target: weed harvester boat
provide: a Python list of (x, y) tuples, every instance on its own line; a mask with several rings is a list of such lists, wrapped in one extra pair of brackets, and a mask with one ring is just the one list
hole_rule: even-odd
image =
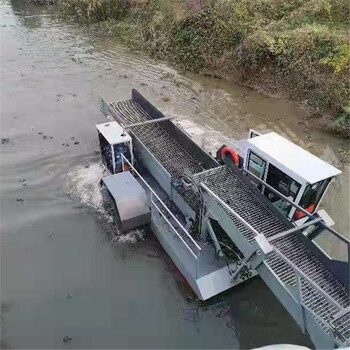
[[(350, 332), (349, 285), (349, 241), (331, 227), (334, 223), (325, 210), (318, 208), (332, 180), (340, 171), (276, 133), (272, 132), (263, 135), (251, 130), (248, 138), (237, 141), (228, 140), (217, 152), (215, 157), (210, 155), (183, 130), (158, 110), (137, 91), (133, 88), (131, 100), (107, 103), (102, 99), (101, 110), (110, 120), (97, 126), (103, 163), (111, 174), (100, 181), (106, 204), (122, 231), (148, 224), (168, 254), (179, 269), (200, 300), (206, 300), (258, 274), (292, 316), (304, 333), (308, 334), (317, 348), (334, 348), (349, 344)], [(332, 259), (317, 242), (322, 235), (339, 241), (339, 245), (344, 246), (346, 255), (345, 261)]]

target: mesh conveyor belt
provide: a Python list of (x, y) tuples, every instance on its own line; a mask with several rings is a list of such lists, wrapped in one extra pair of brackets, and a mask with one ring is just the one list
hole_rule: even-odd
[[(154, 123), (133, 127), (132, 130), (135, 135), (150, 151), (153, 155), (169, 172), (173, 177), (181, 177), (184, 173), (184, 169), (188, 169), (193, 173), (197, 173), (204, 170), (200, 163), (189, 153), (185, 150), (181, 144), (168, 133), (157, 123)], [(153, 119), (139, 104), (132, 100), (128, 100), (110, 104), (111, 105), (125, 124), (130, 124)]]
[[(260, 196), (253, 192), (249, 186), (227, 166), (215, 168), (198, 174), (195, 177), (198, 182), (202, 182), (218, 196), (222, 200), (226, 203), (245, 220), (251, 224), (256, 230), (262, 233), (267, 237), (277, 234), (289, 228), (281, 220), (269, 207), (262, 202)], [(226, 211), (228, 215), (233, 220), (247, 240), (251, 243), (254, 241), (254, 234), (242, 224), (228, 211)]]
[[(173, 178), (178, 178), (184, 175), (184, 169), (188, 169), (193, 173), (197, 173), (204, 170), (201, 164), (189, 153), (185, 150), (181, 144), (162, 128), (159, 123), (153, 123), (134, 127), (133, 126), (132, 131), (135, 135), (148, 149), (156, 159), (160, 162)], [(132, 100), (127, 100), (119, 102), (111, 103), (111, 106), (123, 122), (128, 125), (153, 119), (138, 103)], [(181, 184), (175, 188), (195, 212), (199, 206), (196, 196), (191, 189), (185, 189)]]
[[(266, 237), (270, 237), (289, 228), (271, 208), (264, 204), (259, 195), (252, 190), (243, 179), (227, 166), (222, 166), (194, 175), (198, 181), (202, 182), (222, 200), (245, 220), (255, 229)], [(300, 240), (296, 235), (292, 234), (283, 237), (273, 242), (283, 255), (291, 261), (324, 291), (345, 308), (349, 305), (349, 296), (347, 291), (343, 286), (334, 276)], [(316, 320), (329, 333), (328, 323), (338, 310), (323, 297), (317, 290), (313, 288), (307, 280), (301, 279), (303, 303), (317, 315)], [(268, 258), (266, 263), (283, 283), (293, 285), (297, 284), (293, 269), (275, 253)], [(233, 222), (250, 244), (254, 243), (254, 234), (239, 221), (226, 209), (222, 207)], [(349, 313), (336, 327), (338, 332), (347, 339), (350, 331), (344, 327), (349, 321)]]
[(348, 313), (342, 317), (338, 320), (333, 323), (334, 327), (341, 338), (341, 340), (345, 341), (345, 340), (350, 338), (350, 314)]

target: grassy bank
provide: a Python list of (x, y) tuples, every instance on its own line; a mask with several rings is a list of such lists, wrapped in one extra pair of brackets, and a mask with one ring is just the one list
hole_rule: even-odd
[(135, 48), (142, 48), (155, 57), (166, 59), (179, 68), (208, 74), (233, 80), (269, 93), (285, 97), (312, 108), (312, 116), (321, 120), (328, 129), (348, 136), (350, 119), (349, 87), (349, 51), (348, 36), (349, 0), (204, 0), (200, 1), (170, 0), (57, 0), (56, 4), (63, 15), (73, 16), (81, 22), (100, 22), (112, 35), (116, 35), (128, 45)]

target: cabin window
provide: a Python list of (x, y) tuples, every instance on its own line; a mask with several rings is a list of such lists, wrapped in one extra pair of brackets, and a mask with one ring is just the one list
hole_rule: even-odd
[(320, 200), (322, 196), (325, 191), (330, 180), (329, 179), (321, 181), (320, 181), (312, 185), (308, 184), (301, 199), (299, 204), (302, 208), (306, 209), (311, 207), (314, 206), (313, 210), (314, 209)]
[(115, 171), (116, 173), (122, 171), (122, 154), (129, 160), (131, 160), (130, 151), (129, 145), (122, 143), (112, 146), (114, 147), (115, 160), (115, 164), (116, 168)]
[(253, 152), (251, 151), (249, 155), (248, 164), (247, 168), (249, 172), (250, 172), (259, 178), (262, 179), (264, 175), (266, 167), (266, 161), (265, 161)]
[[(267, 175), (266, 183), (285, 196), (294, 202), (296, 198), (301, 187), (301, 185), (289, 176), (271, 164), (270, 163)], [(264, 194), (268, 197), (270, 201), (274, 203), (274, 204), (286, 217), (289, 213), (292, 205), (284, 201), (276, 194), (269, 190), (270, 189), (265, 188)]]
[(103, 165), (104, 163), (110, 171), (113, 172), (112, 150), (111, 146), (105, 138), (100, 132), (99, 135), (100, 148), (101, 152)]

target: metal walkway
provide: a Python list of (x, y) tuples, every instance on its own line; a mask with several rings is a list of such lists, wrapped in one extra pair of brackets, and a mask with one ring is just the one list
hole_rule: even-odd
[[(344, 312), (349, 306), (349, 293), (344, 287), (324, 265), (303, 243), (295, 234), (289, 234), (271, 241), (272, 246), (281, 254), (273, 252), (264, 263), (276, 278), (285, 286), (295, 287), (300, 283), (300, 303), (311, 312), (317, 322), (323, 330), (341, 344), (349, 342), (350, 334), (350, 311)], [(195, 176), (198, 182), (202, 183), (214, 193), (220, 200), (226, 204), (258, 232), (268, 238), (272, 237), (291, 228), (292, 224), (282, 219), (277, 212), (262, 201), (261, 194), (254, 191), (241, 175), (234, 172), (230, 167), (225, 165), (206, 171)], [(255, 233), (244, 225), (218, 200), (217, 202), (246, 240), (247, 244), (251, 245), (255, 244)], [(341, 312), (345, 313), (340, 318), (334, 317)], [(302, 273), (298, 275), (294, 267)]]

